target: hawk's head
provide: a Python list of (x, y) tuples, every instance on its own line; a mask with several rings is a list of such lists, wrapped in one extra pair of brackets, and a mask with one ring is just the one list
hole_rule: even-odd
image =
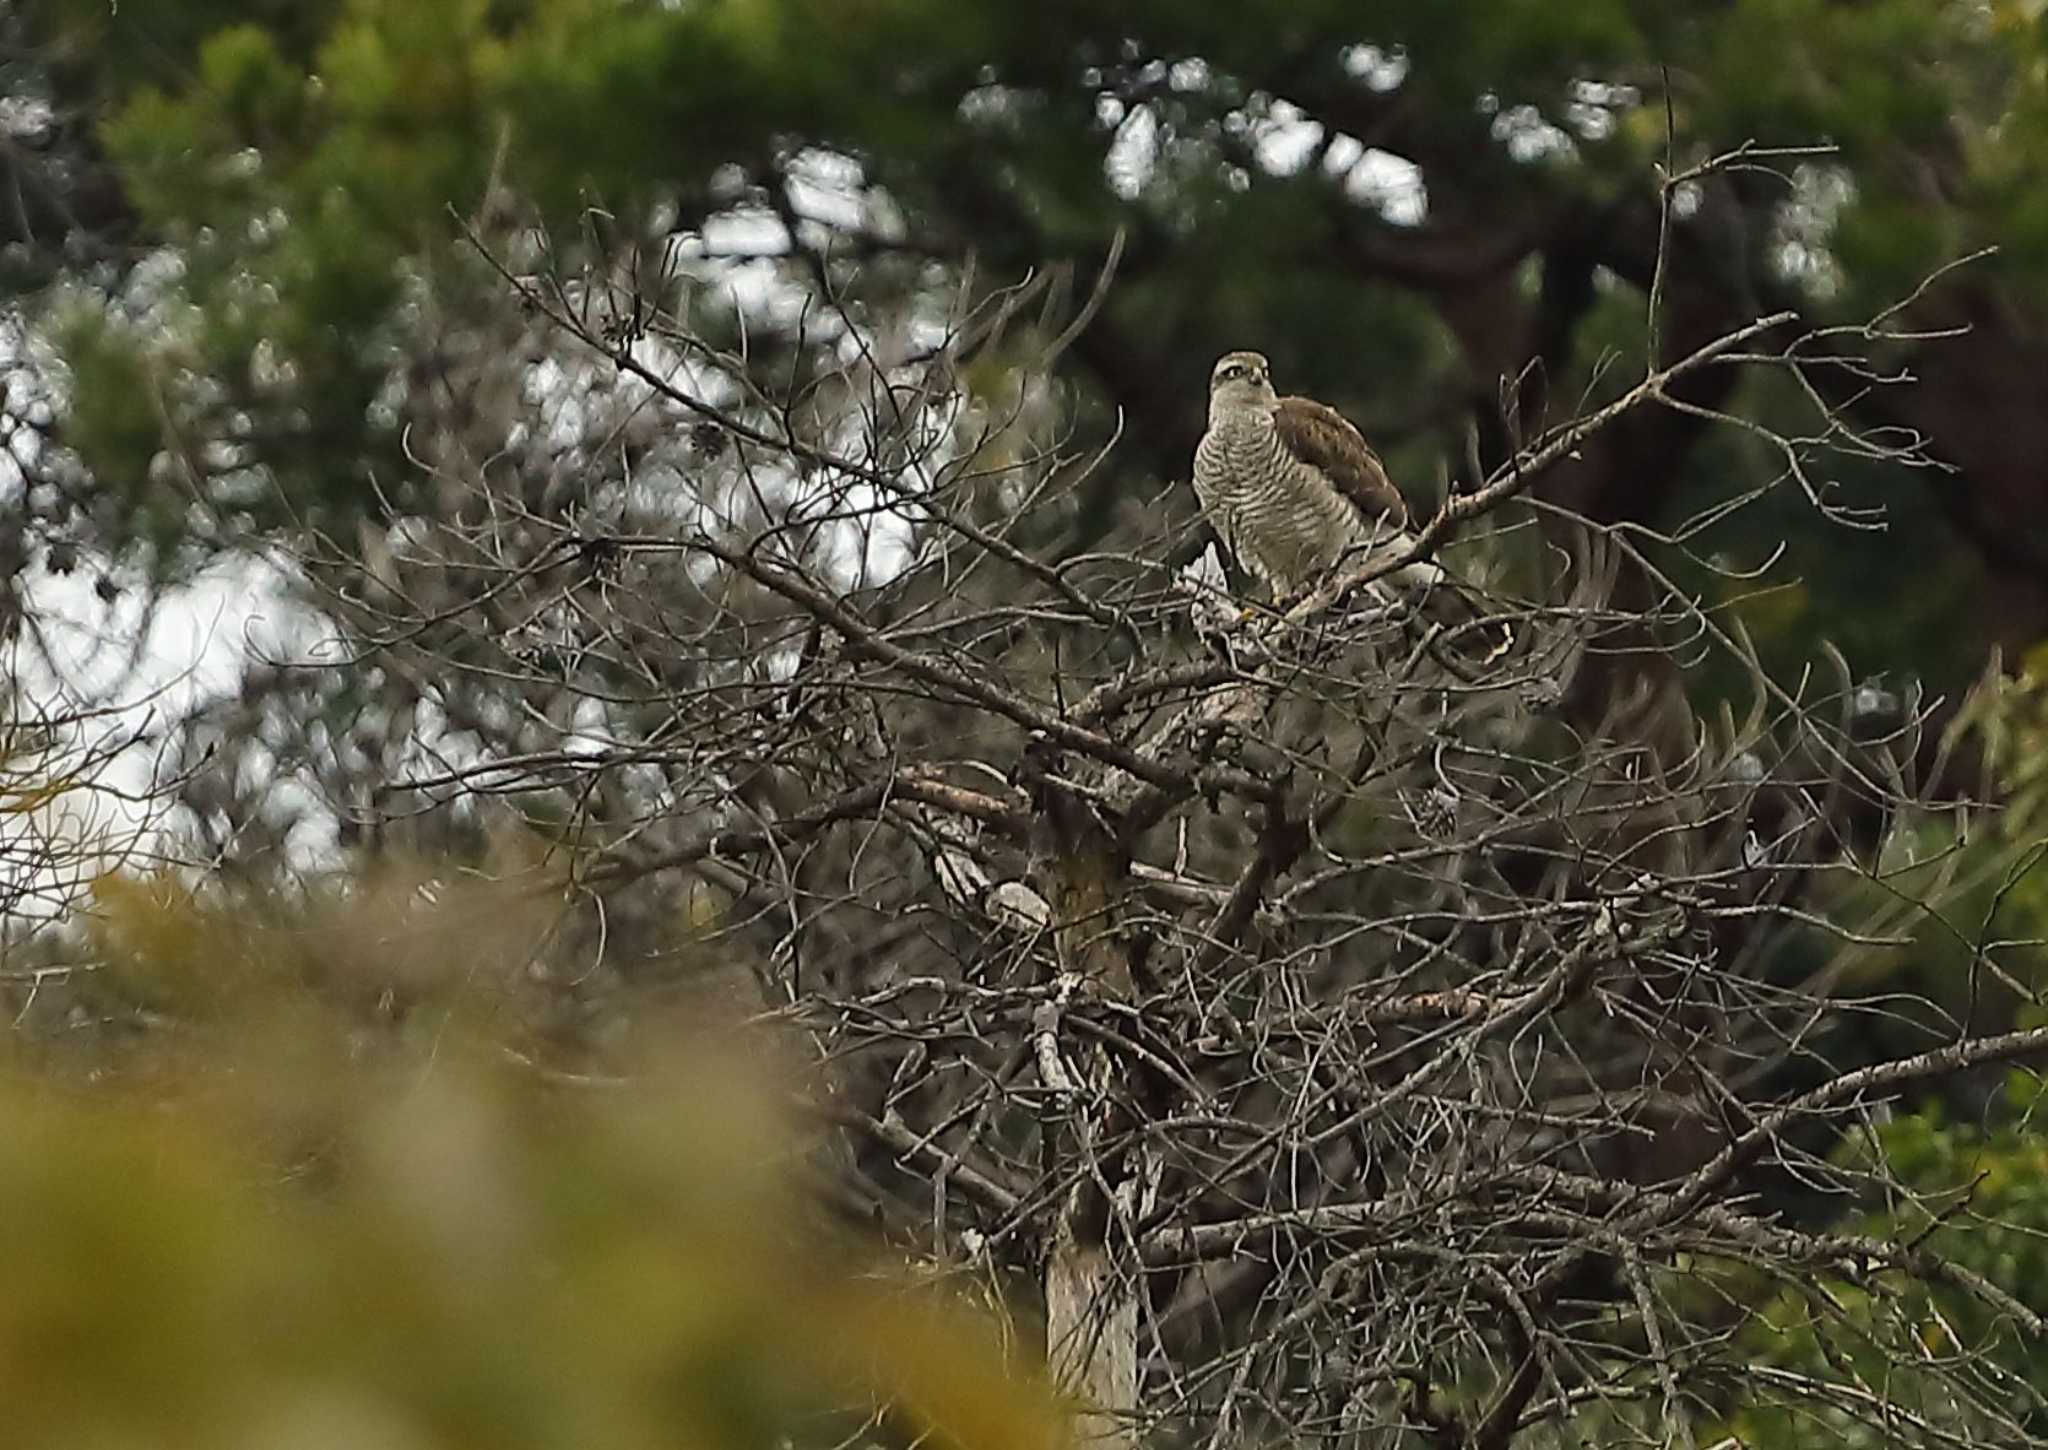
[(1210, 412), (1212, 421), (1221, 415), (1244, 411), (1264, 411), (1270, 409), (1277, 398), (1270, 380), (1267, 358), (1257, 352), (1238, 351), (1226, 354), (1218, 360), (1212, 371), (1210, 390)]

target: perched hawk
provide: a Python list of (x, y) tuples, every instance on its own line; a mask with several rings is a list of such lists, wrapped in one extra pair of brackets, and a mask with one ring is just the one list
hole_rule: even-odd
[[(1263, 355), (1242, 351), (1225, 354), (1212, 370), (1207, 429), (1195, 453), (1192, 481), (1205, 516), (1238, 565), (1267, 584), (1277, 602), (1302, 592), (1349, 555), (1348, 564), (1363, 563), (1369, 552), (1407, 543), (1408, 509), (1377, 456), (1354, 426), (1334, 409), (1306, 398), (1276, 396)], [(1443, 577), (1438, 566), (1424, 561), (1401, 570), (1402, 583), (1431, 585)]]

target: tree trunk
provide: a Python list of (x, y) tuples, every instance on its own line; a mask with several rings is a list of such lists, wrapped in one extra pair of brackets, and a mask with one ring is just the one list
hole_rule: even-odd
[(1134, 1444), (1138, 1393), (1137, 1350), (1138, 1266), (1131, 1230), (1143, 1175), (1136, 1151), (1112, 1146), (1130, 1141), (1134, 1100), (1113, 1053), (1099, 1041), (1084, 1041), (1067, 1050), (1060, 1040), (1061, 1012), (1106, 1000), (1129, 1002), (1135, 993), (1132, 941), (1118, 927), (1129, 861), (1107, 819), (1063, 784), (1043, 752), (1027, 771), (1040, 825), (1050, 835), (1042, 877), (1053, 914), (1060, 994), (1039, 1013), (1034, 1025), (1041, 1084), (1060, 1099), (1044, 1123), (1045, 1167), (1052, 1180), (1075, 1179), (1064, 1195), (1047, 1244), (1044, 1285), (1048, 1363), (1059, 1384), (1080, 1402), (1075, 1425), (1076, 1445), (1115, 1450)]
[(1137, 1305), (1135, 1265), (1123, 1261), (1104, 1241), (1089, 1242), (1078, 1234), (1077, 1216), (1071, 1209), (1062, 1215), (1046, 1263), (1045, 1282), (1048, 1360), (1058, 1383), (1083, 1404), (1075, 1420), (1075, 1442), (1079, 1447), (1123, 1447), (1135, 1441), (1132, 1421), (1137, 1399)]

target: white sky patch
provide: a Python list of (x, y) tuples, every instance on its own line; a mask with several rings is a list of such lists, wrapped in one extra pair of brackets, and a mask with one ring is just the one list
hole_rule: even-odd
[(1567, 119), (1573, 129), (1584, 139), (1596, 141), (1605, 139), (1613, 133), (1615, 126), (1613, 113), (1607, 109), (1574, 102), (1567, 109)]
[(1777, 210), (1770, 242), (1771, 261), (1781, 276), (1800, 284), (1815, 296), (1824, 300), (1838, 292), (1844, 281), (1830, 244), (1842, 211), (1856, 199), (1853, 180), (1844, 167), (1807, 162), (1794, 167), (1792, 196)]
[(908, 235), (908, 225), (903, 212), (896, 200), (885, 188), (875, 185), (867, 188), (864, 194), (864, 227), (871, 236), (887, 242), (902, 242)]
[(611, 733), (607, 707), (602, 701), (586, 697), (574, 706), (572, 723), (562, 742), (562, 748), (566, 753), (576, 755), (598, 755), (616, 748), (618, 743)]
[[(56, 575), (37, 565), (27, 572), (25, 594), (49, 658), (24, 639), (9, 646), (6, 664), (30, 710), (61, 714), (102, 712), (77, 727), (69, 744), (83, 748), (140, 735), (161, 737), (164, 727), (209, 700), (233, 693), (252, 658), (299, 658), (328, 627), (325, 620), (290, 597), (288, 576), (274, 563), (244, 555), (221, 559), (189, 583), (167, 591), (145, 630), (140, 581), (131, 580), (111, 602), (101, 601), (93, 586), (106, 563), (84, 553), (74, 571)], [(67, 838), (108, 852), (99, 869), (114, 869), (129, 851), (148, 853), (160, 847), (149, 828), (158, 813), (147, 799), (160, 773), (157, 746), (147, 738), (122, 749), (94, 785), (71, 793), (62, 802)], [(277, 791), (305, 793), (288, 781), (273, 786), (274, 805), (292, 804)]]
[(1300, 171), (1324, 136), (1325, 130), (1321, 124), (1310, 119), (1297, 107), (1288, 102), (1275, 100), (1269, 108), (1266, 117), (1254, 124), (1253, 131), (1255, 154), (1262, 169), (1275, 176), (1290, 176)]
[(1008, 125), (1018, 116), (1028, 93), (996, 82), (992, 78), (964, 94), (956, 110), (963, 120), (984, 125)]
[(789, 250), (791, 239), (781, 219), (766, 206), (746, 206), (729, 209), (706, 218), (700, 241), (694, 249), (687, 240), (679, 246), (680, 256), (693, 254), (714, 256), (736, 254), (747, 256), (780, 254)]
[[(632, 345), (633, 359), (683, 396), (713, 407), (730, 408), (739, 402), (739, 388), (724, 372), (699, 359), (678, 352), (663, 339), (651, 336), (638, 339)], [(651, 385), (633, 377), (633, 393), (636, 397), (651, 389)]]
[(1341, 176), (1349, 172), (1364, 156), (1366, 149), (1361, 141), (1347, 133), (1338, 132), (1332, 139), (1325, 152), (1322, 165), (1325, 171), (1332, 176)]
[(1389, 223), (1404, 226), (1418, 226), (1427, 216), (1427, 191), (1420, 168), (1406, 159), (1376, 148), (1365, 149), (1349, 168), (1344, 183), (1347, 193), (1357, 200), (1372, 207)]
[(88, 563), (66, 576), (42, 574), (31, 586), (40, 625), (58, 675), (82, 699), (95, 702), (156, 696), (159, 710), (182, 708), (237, 686), (243, 663), (255, 652), (286, 653), (302, 645), (304, 630), (314, 619), (289, 601), (282, 572), (267, 562), (238, 555), (214, 564), (189, 583), (170, 590), (144, 632), (139, 588), (127, 588), (110, 603), (101, 603), (90, 584), (96, 570)]
[[(1367, 148), (1357, 137), (1341, 132), (1326, 136), (1326, 128), (1291, 102), (1276, 98), (1260, 106), (1255, 115), (1239, 111), (1226, 118), (1225, 127), (1249, 136), (1260, 173), (1281, 177), (1297, 175), (1322, 149), (1319, 164), (1321, 173), (1339, 181), (1349, 198), (1371, 209), (1393, 225), (1418, 226), (1427, 215), (1427, 193), (1420, 168), (1407, 159), (1377, 148)], [(1227, 174), (1236, 190), (1247, 189)]]
[(812, 148), (800, 152), (787, 166), (790, 202), (801, 215), (838, 230), (859, 232), (868, 226), (864, 169), (854, 159), (827, 150)]
[(55, 112), (48, 102), (40, 97), (20, 96), (0, 96), (0, 133), (13, 140), (32, 141), (46, 135), (55, 125)]
[(1591, 141), (1603, 140), (1614, 134), (1617, 113), (1635, 109), (1641, 102), (1641, 91), (1631, 85), (1583, 80), (1573, 83), (1565, 112), (1566, 123), (1579, 137)]
[(1129, 200), (1138, 196), (1153, 172), (1159, 154), (1159, 125), (1150, 108), (1142, 105), (1129, 111), (1118, 126), (1106, 156), (1104, 166), (1109, 185), (1120, 197)]
[(1371, 89), (1381, 92), (1391, 91), (1403, 83), (1409, 72), (1409, 61), (1405, 51), (1397, 47), (1390, 49), (1371, 44), (1360, 44), (1346, 48), (1342, 54), (1342, 62), (1348, 73), (1361, 80)]
[(1529, 163), (1554, 155), (1569, 155), (1577, 150), (1569, 133), (1546, 119), (1536, 106), (1523, 104), (1500, 111), (1494, 116), (1491, 129), (1494, 137), (1504, 143), (1511, 157), (1518, 162)]

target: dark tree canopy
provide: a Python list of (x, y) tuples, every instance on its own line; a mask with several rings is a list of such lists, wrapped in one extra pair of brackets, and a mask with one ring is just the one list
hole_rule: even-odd
[[(1116, 286), (1059, 369), (1092, 430), (1120, 418), (1126, 463), (1170, 479), (1185, 465), (1208, 359), (1234, 345), (1259, 345), (1293, 386), (1349, 407), (1421, 491), (1468, 473), (1466, 435), (1476, 427), (1483, 466), (1503, 456), (1502, 379), (1520, 379), (1517, 417), (1555, 417), (1599, 387), (1604, 358), (1639, 353), (1661, 230), (1655, 176), (1739, 147), (1829, 147), (1703, 177), (1672, 221), (1657, 344), (1671, 354), (1779, 305), (1823, 321), (1901, 294), (1932, 266), (1995, 241), (2001, 255), (1933, 288), (1900, 322), (1969, 335), (1900, 343), (1886, 363), (1916, 373), (1917, 386), (1862, 398), (1875, 423), (1923, 432), (1958, 472), (1915, 478), (1893, 510), (1940, 545), (1925, 591), (1947, 607), (1918, 630), (1920, 667), (1939, 667), (1957, 637), (2023, 646), (2048, 618), (2038, 504), (2040, 311), (2048, 225), (2038, 174), (2040, 32), (2023, 6), (1994, 4), (1454, 5), (1285, 6), (891, 4), (110, 6), (79, 0), (19, 21), (24, 81), (55, 108), (10, 161), (23, 202), (7, 218), (20, 251), (140, 259), (165, 242), (180, 247), (179, 294), (202, 305), (174, 365), (115, 361), (127, 338), (78, 319), (72, 345), (85, 366), (75, 438), (129, 508), (104, 529), (181, 511), (148, 506), (149, 394), (186, 440), (231, 440), (209, 473), (259, 461), (278, 489), (252, 523), (291, 509), (375, 509), (369, 474), (399, 486), (394, 434), (466, 333), (456, 219), (486, 222), (493, 184), (544, 216), (568, 251), (637, 242), (653, 267), (662, 243), (736, 207), (794, 220), (840, 282), (886, 307), (921, 285), (988, 284), (1048, 266), (1084, 296), (1121, 234)], [(1599, 517), (1671, 520), (1703, 496), (1768, 475), (1770, 457), (1714, 454), (1697, 420), (1671, 415), (1626, 432), (1546, 485)], [(1839, 543), (1799, 635), (1837, 632), (1888, 556)], [(1075, 548), (1108, 527), (1130, 467), (1077, 503)], [(713, 250), (784, 250), (771, 224)], [(753, 331), (760, 367), (784, 367), (776, 337)], [(1726, 403), (1732, 377), (1706, 376), (1696, 401)]]

